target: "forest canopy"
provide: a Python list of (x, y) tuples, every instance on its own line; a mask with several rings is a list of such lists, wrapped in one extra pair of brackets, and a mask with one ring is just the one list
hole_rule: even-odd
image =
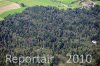
[[(94, 40), (98, 42), (98, 45), (100, 41), (100, 6), (95, 6), (95, 7), (90, 9), (90, 10), (83, 9), (79, 9), (79, 8), (74, 10), (72, 9), (64, 10), (60, 10), (56, 8), (52, 7), (46, 7), (40, 6), (42, 7), (35, 6), (37, 7), (31, 7), (26, 9), (23, 13), (12, 15), (13, 16), (9, 15), (10, 16), (6, 17), (4, 21), (0, 22), (0, 46), (6, 47), (7, 51), (11, 54), (24, 55), (32, 55), (31, 52), (32, 52), (32, 48), (35, 47), (47, 48), (52, 50), (52, 54), (60, 54), (65, 55), (65, 54), (70, 52), (72, 54), (76, 53), (81, 54), (81, 53), (85, 54), (89, 52), (90, 53), (92, 54), (91, 48), (93, 44), (92, 43), (91, 41)], [(17, 48), (26, 48), (28, 52), (22, 51), (17, 53), (15, 50)]]

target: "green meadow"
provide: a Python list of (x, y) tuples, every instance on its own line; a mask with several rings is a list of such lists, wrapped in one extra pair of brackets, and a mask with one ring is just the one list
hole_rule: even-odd
[[(62, 6), (62, 4), (57, 2), (55, 2), (51, 0), (11, 0), (9, 1), (15, 2), (20, 4), (21, 3), (25, 4), (27, 7), (39, 5), (37, 6), (56, 6), (54, 7)], [(64, 8), (63, 6), (62, 8)]]
[(8, 5), (12, 3), (11, 1), (4, 0), (0, 0), (0, 7), (2, 7)]
[(20, 4), (19, 5), (23, 3), (25, 6), (26, 7), (22, 7), (18, 9), (11, 10), (4, 13), (0, 14), (0, 20), (4, 19), (5, 16), (6, 18), (6, 16), (18, 13), (21, 13), (25, 8), (35, 6), (49, 6), (56, 7), (60, 9), (66, 9), (67, 7), (67, 5), (63, 5), (62, 3), (51, 1), (53, 0), (12, 0), (6, 1), (8, 0), (4, 0), (0, 1), (0, 4), (1, 2), (0, 6), (5, 6), (11, 4), (12, 2), (16, 3)]
[[(18, 13), (21, 13), (25, 8), (35, 6), (47, 6), (56, 7), (60, 9), (74, 8), (76, 8), (80, 7), (79, 3), (76, 1), (75, 3), (75, 0), (0, 0), (0, 7), (3, 7), (12, 3), (18, 3), (20, 6), (22, 3), (26, 6), (25, 7), (21, 7), (21, 8), (8, 11), (4, 12), (5, 13), (0, 14), (0, 20), (3, 20), (6, 16)], [(100, 5), (100, 1), (97, 1), (96, 4)]]
[(5, 18), (7, 16), (12, 15), (17, 13), (21, 13), (25, 8), (18, 8), (20, 9), (16, 9), (5, 12), (1, 14), (0, 15), (1, 19)]

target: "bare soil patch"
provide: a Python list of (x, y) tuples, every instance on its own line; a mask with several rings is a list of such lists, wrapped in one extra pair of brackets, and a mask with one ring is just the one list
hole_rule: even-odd
[(0, 7), (0, 13), (2, 13), (13, 9), (17, 9), (21, 7), (20, 5), (16, 3), (12, 3), (12, 4), (6, 6)]

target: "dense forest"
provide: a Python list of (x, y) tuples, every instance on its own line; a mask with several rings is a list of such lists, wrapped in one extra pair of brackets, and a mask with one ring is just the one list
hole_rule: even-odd
[[(81, 8), (75, 9), (59, 10), (59, 9), (52, 7), (46, 7), (40, 6), (42, 7), (37, 6), (36, 7), (32, 7), (28, 8), (22, 13), (13, 15), (8, 15), (10, 16), (6, 17), (4, 21), (0, 22), (0, 57), (1, 55), (0, 59), (5, 60), (4, 57), (7, 53), (14, 55), (20, 56), (21, 55), (25, 55), (29, 56), (39, 54), (48, 54), (56, 56), (59, 55), (65, 57), (67, 53), (76, 54), (89, 54), (93, 55), (93, 59), (94, 59), (93, 63), (89, 64), (83, 64), (81, 65), (88, 66), (99, 66), (100, 56), (100, 6), (94, 6), (96, 7), (89, 9), (91, 10), (83, 9), (79, 9)], [(35, 66), (58, 66), (58, 64), (56, 61), (55, 63), (48, 65), (42, 64), (35, 64)], [(17, 65), (11, 64), (6, 65), (4, 61), (2, 61), (1, 63), (0, 61), (0, 66), (15, 66)], [(92, 42), (92, 40), (98, 41), (97, 42), (97, 44), (95, 46)], [(60, 62), (60, 61), (61, 60), (57, 61)], [(40, 51), (35, 51), (38, 50)], [(33, 65), (28, 65), (31, 66)], [(96, 48), (98, 49), (95, 49)]]

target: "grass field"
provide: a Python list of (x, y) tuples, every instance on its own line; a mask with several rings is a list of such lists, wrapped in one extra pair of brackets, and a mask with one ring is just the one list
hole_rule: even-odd
[(11, 15), (16, 13), (20, 13), (26, 8), (18, 8), (20, 9), (16, 9), (5, 12), (1, 14), (0, 15), (1, 18), (5, 18), (7, 15)]
[(53, 6), (61, 8), (66, 8), (67, 4), (66, 6), (63, 6), (63, 4), (58, 2), (55, 2), (51, 0), (10, 0), (10, 1), (18, 3), (24, 3), (27, 7), (39, 5), (37, 6)]
[[(18, 7), (15, 7), (14, 3), (15, 4), (15, 2), (12, 2), (8, 0), (0, 0), (0, 21), (3, 20), (7, 16), (10, 14), (18, 13), (21, 12), (23, 10), (23, 8), (13, 9)], [(8, 8), (11, 7), (11, 8)], [(14, 8), (13, 8), (14, 7)]]
[(70, 4), (72, 2), (76, 0), (57, 0), (55, 1), (59, 1), (66, 4)]
[(100, 1), (96, 1), (96, 4), (99, 5), (100, 5)]
[(19, 9), (11, 10), (4, 13), (0, 14), (0, 18), (3, 19), (4, 19), (4, 17), (8, 16), (10, 13), (10, 15), (22, 12), (25, 8), (35, 6), (39, 5), (37, 6), (48, 6), (57, 7), (61, 9), (66, 9), (67, 7), (67, 5), (63, 5), (63, 4), (58, 2), (54, 2), (50, 0), (12, 0), (6, 1), (8, 0), (2, 0), (0, 3), (2, 2), (2, 4), (0, 4), (0, 6), (5, 6), (11, 4), (12, 2), (20, 4), (22, 3), (27, 7), (22, 7)]
[[(10, 15), (18, 13), (21, 13), (25, 8), (35, 6), (49, 6), (56, 7), (60, 9), (74, 8), (76, 8), (80, 7), (79, 3), (77, 2), (76, 2), (72, 4), (72, 2), (76, 1), (74, 0), (0, 0), (0, 7), (2, 7), (8, 5), (12, 3), (16, 3), (21, 4), (22, 2), (25, 6), (26, 7), (21, 7), (21, 8), (8, 11), (4, 13), (0, 14), (0, 20), (4, 19), (4, 17), (8, 16), (10, 13)], [(97, 2), (95, 3), (99, 5), (100, 5), (100, 1), (99, 1)]]
[(8, 5), (12, 3), (12, 2), (5, 0), (0, 0), (0, 7)]

